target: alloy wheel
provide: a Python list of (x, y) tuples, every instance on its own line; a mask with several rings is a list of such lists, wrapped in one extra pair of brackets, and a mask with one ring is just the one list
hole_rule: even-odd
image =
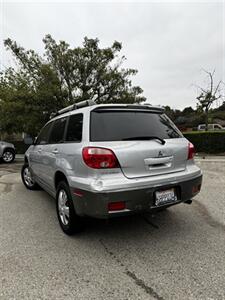
[(70, 217), (70, 213), (68, 203), (68, 198), (67, 194), (65, 190), (61, 189), (58, 194), (58, 206), (59, 216), (61, 221), (63, 225), (67, 226), (69, 223)]
[(34, 185), (34, 181), (33, 181), (31, 173), (29, 169), (29, 167), (25, 167), (27, 168), (24, 168), (23, 174), (24, 180), (26, 184), (28, 187), (32, 187)]
[(10, 151), (6, 151), (4, 152), (2, 157), (4, 161), (8, 163), (12, 161), (14, 157), (13, 153)]

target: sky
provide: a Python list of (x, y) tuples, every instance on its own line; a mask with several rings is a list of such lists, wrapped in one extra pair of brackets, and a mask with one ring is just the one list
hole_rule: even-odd
[(210, 71), (215, 70), (215, 81), (221, 80), (225, 81), (225, 1), (219, 1), (168, 1), (116, 1), (112, 2), (106, 1), (50, 1), (12, 1), (0, 0), (0, 70), (4, 70), (6, 67), (14, 65), (11, 54), (3, 48), (3, 40), (9, 37), (25, 48), (34, 50), (40, 54), (44, 52), (42, 38), (49, 32), (55, 40), (66, 40), (72, 47), (82, 45), (83, 37), (99, 38), (101, 47), (111, 46), (115, 40), (122, 42), (123, 47), (121, 54), (127, 57), (124, 67), (136, 68), (139, 72), (132, 80), (133, 84), (141, 86), (148, 102), (154, 105), (168, 105), (173, 108), (182, 109), (187, 106), (195, 108), (196, 104), (197, 89), (195, 85), (207, 86), (207, 79), (203, 69)]

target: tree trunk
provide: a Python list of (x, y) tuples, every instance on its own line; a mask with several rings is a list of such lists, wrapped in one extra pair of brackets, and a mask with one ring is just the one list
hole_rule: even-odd
[(206, 108), (205, 113), (205, 125), (206, 123), (205, 131), (208, 131), (208, 108)]

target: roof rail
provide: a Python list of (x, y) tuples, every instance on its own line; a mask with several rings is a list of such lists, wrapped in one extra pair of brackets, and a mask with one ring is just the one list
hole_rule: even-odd
[(71, 111), (85, 107), (94, 105), (96, 104), (94, 100), (86, 100), (79, 102), (71, 105), (60, 110), (56, 112), (51, 114), (50, 116), (50, 120), (51, 119), (57, 116), (65, 113)]

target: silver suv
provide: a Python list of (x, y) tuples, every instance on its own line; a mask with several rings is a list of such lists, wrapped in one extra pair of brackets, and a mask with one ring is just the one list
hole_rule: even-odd
[(0, 159), (5, 163), (10, 163), (14, 161), (15, 157), (15, 151), (16, 153), (15, 146), (12, 144), (4, 141), (0, 141)]
[(58, 218), (62, 229), (66, 234), (71, 234), (81, 230), (84, 216), (89, 216), (99, 218), (107, 218), (149, 211), (154, 212), (182, 202), (192, 203), (190, 199), (200, 191), (202, 180), (202, 172), (194, 163), (194, 147), (182, 134), (164, 113), (162, 108), (145, 105), (132, 105), (118, 104), (96, 105), (89, 101), (85, 101), (60, 111), (45, 125), (35, 142), (27, 151), (25, 155), (25, 163), (22, 169), (22, 179), (26, 187), (32, 190), (40, 186), (55, 198)]

